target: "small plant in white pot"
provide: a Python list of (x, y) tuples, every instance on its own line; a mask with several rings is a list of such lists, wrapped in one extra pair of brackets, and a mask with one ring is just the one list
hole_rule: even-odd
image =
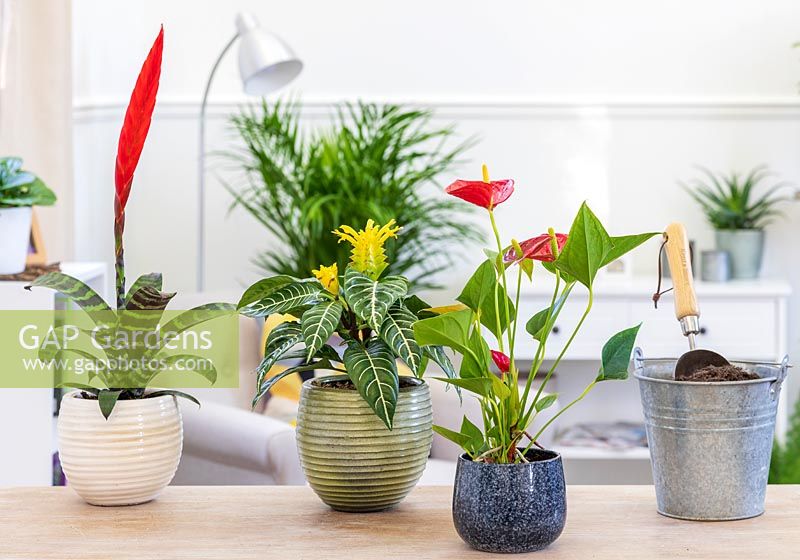
[[(115, 187), (116, 306), (112, 307), (87, 285), (63, 273), (49, 273), (38, 278), (27, 288), (42, 287), (58, 290), (92, 321), (91, 330), (71, 325), (54, 330), (56, 344), (43, 343), (39, 352), (40, 359), (75, 358), (88, 373), (85, 383), (66, 381), (58, 385), (79, 389), (63, 397), (58, 421), (59, 455), (69, 485), (90, 504), (106, 506), (133, 505), (154, 499), (172, 479), (179, 463), (182, 449), (182, 418), (175, 397), (195, 398), (175, 390), (149, 390), (154, 378), (166, 371), (193, 364), (191, 370), (201, 374), (213, 384), (218, 376), (212, 362), (197, 356), (170, 352), (180, 348), (180, 337), (194, 327), (226, 313), (234, 317), (235, 306), (227, 304), (209, 304), (172, 316), (165, 315), (167, 305), (176, 294), (162, 292), (162, 275), (157, 273), (143, 275), (126, 291), (123, 239), (126, 206), (136, 168), (150, 124), (159, 82), (163, 40), (162, 28), (143, 66), (132, 95), (120, 136), (116, 165)], [(73, 335), (87, 337), (85, 346), (68, 345)]]
[(735, 279), (750, 279), (757, 278), (761, 267), (765, 237), (765, 228), (779, 213), (776, 206), (787, 199), (776, 193), (786, 187), (785, 183), (774, 184), (758, 197), (756, 191), (760, 185), (770, 174), (766, 167), (760, 166), (755, 168), (743, 177), (736, 173), (726, 175), (713, 173), (707, 169), (701, 168), (704, 177), (696, 179), (689, 185), (684, 185), (685, 189), (701, 207), (710, 225), (714, 228), (717, 249), (728, 252), (731, 260), (731, 277)]
[(0, 274), (15, 274), (24, 271), (30, 242), (32, 206), (50, 206), (56, 202), (56, 196), (37, 175), (22, 169), (22, 159), (15, 157), (2, 157), (0, 161)]

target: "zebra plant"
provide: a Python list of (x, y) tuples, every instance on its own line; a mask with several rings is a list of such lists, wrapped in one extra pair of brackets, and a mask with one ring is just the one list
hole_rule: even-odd
[[(189, 395), (176, 390), (145, 391), (153, 379), (180, 359), (197, 357), (169, 353), (170, 345), (181, 333), (209, 320), (219, 317), (221, 312), (236, 310), (232, 304), (214, 303), (201, 306), (177, 315), (161, 326), (167, 305), (176, 294), (162, 291), (162, 274), (152, 273), (141, 276), (126, 290), (123, 238), (126, 206), (132, 185), (133, 177), (150, 125), (159, 83), (163, 45), (163, 28), (142, 66), (127, 109), (119, 139), (115, 173), (114, 233), (115, 247), (116, 307), (112, 308), (99, 294), (78, 279), (59, 272), (42, 275), (25, 288), (44, 287), (58, 291), (87, 314), (96, 327), (83, 335), (99, 339), (128, 342), (92, 348), (101, 356), (78, 349), (60, 350), (95, 364), (95, 370), (88, 379), (93, 384), (65, 383), (61, 385), (82, 389), (85, 398), (97, 398), (103, 416), (108, 419), (118, 400), (149, 398), (171, 393), (198, 402)], [(216, 380), (217, 372), (212, 363), (199, 372), (213, 384)], [(143, 341), (150, 334), (166, 333), (170, 336), (160, 336), (158, 344), (129, 343), (136, 340)], [(38, 354), (42, 359), (55, 358), (55, 352), (43, 346)], [(113, 363), (118, 364), (123, 360), (138, 366), (123, 368), (109, 366)], [(148, 363), (158, 364), (154, 367), (144, 367)]]
[[(322, 369), (346, 373), (359, 393), (385, 425), (391, 429), (399, 391), (398, 359), (405, 363), (415, 376), (422, 377), (429, 360), (436, 361), (448, 377), (456, 376), (453, 367), (440, 346), (420, 346), (414, 338), (413, 325), (419, 319), (430, 315), (429, 306), (418, 297), (408, 294), (409, 282), (402, 276), (381, 276), (388, 264), (383, 245), (401, 229), (392, 220), (381, 227), (369, 219), (365, 228), (357, 231), (346, 224), (332, 233), (352, 245), (350, 261), (341, 277), (336, 263), (312, 271), (314, 278), (298, 279), (287, 276), (277, 276), (263, 279), (246, 290), (239, 304), (240, 313), (253, 317), (263, 317), (274, 314), (287, 314), (290, 318), (273, 329), (267, 338), (264, 358), (257, 370), (257, 392), (253, 400), (253, 407), (280, 380), (293, 373)], [(274, 375), (270, 375), (271, 368), (282, 360), (292, 360), (295, 364)], [(339, 340), (344, 352), (336, 351), (334, 340)]]

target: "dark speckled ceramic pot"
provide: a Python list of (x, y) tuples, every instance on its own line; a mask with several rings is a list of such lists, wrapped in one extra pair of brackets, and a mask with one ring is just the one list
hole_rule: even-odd
[(464, 454), (458, 460), (453, 499), (453, 517), (456, 530), (463, 540), (477, 550), (500, 553), (522, 553), (543, 549), (556, 540), (564, 528), (566, 517), (566, 504), (565, 485), (561, 455), (551, 451), (535, 450), (528, 453), (530, 462), (521, 464), (499, 464), (475, 463)]

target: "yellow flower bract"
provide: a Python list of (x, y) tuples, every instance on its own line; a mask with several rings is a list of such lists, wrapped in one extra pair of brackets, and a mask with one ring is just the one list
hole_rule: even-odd
[(338, 266), (337, 263), (333, 263), (331, 266), (325, 266), (321, 265), (318, 269), (312, 271), (313, 275), (317, 278), (326, 290), (335, 295), (337, 295), (339, 291)]
[(384, 249), (384, 243), (389, 239), (396, 236), (401, 227), (395, 225), (395, 220), (393, 219), (383, 226), (379, 226), (370, 218), (363, 230), (357, 231), (350, 226), (343, 225), (333, 232), (339, 237), (339, 242), (346, 241), (352, 245), (351, 260), (351, 266), (356, 270), (365, 274), (373, 279), (377, 279), (388, 265)]

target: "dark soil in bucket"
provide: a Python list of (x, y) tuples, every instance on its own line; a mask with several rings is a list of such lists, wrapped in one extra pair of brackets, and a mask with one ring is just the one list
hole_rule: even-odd
[(708, 365), (693, 372), (681, 379), (683, 381), (706, 382), (742, 381), (760, 379), (759, 375), (747, 371), (737, 366), (733, 365), (718, 366)]
[[(340, 380), (317, 382), (322, 386), (326, 388), (330, 388), (342, 390), (356, 390), (355, 385), (348, 379), (342, 379)], [(418, 384), (411, 378), (400, 376), (399, 381), (399, 387), (402, 388), (414, 387)]]

